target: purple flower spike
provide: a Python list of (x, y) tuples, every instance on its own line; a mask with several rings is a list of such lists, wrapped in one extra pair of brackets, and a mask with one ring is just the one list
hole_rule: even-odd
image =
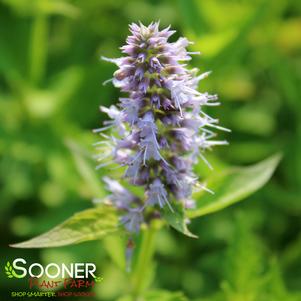
[[(102, 58), (117, 65), (118, 69), (114, 74), (112, 83), (127, 95), (121, 98), (118, 107), (113, 105), (109, 108), (100, 107), (112, 120), (104, 123), (104, 127), (97, 130), (101, 136), (107, 138), (106, 142), (99, 142), (100, 145), (106, 143), (111, 145), (112, 158), (100, 155), (106, 161), (98, 166), (106, 166), (113, 163), (126, 167), (124, 177), (130, 185), (142, 186), (145, 191), (145, 197), (141, 199), (131, 193), (118, 183), (105, 177), (106, 186), (111, 192), (110, 200), (123, 214), (120, 221), (129, 232), (138, 232), (142, 223), (149, 220), (151, 211), (157, 212), (163, 209), (174, 211), (177, 207), (175, 203), (180, 202), (184, 208), (194, 208), (194, 202), (190, 197), (194, 187), (202, 187), (192, 169), (200, 157), (206, 164), (210, 166), (202, 153), (216, 145), (228, 144), (227, 142), (212, 140), (215, 135), (213, 129), (229, 131), (217, 125), (219, 121), (211, 117), (204, 112), (204, 106), (218, 106), (217, 96), (199, 92), (197, 88), (199, 82), (208, 76), (209, 72), (198, 75), (196, 69), (188, 69), (186, 64), (194, 53), (186, 50), (191, 43), (185, 38), (180, 38), (175, 42), (168, 42), (169, 37), (175, 33), (169, 27), (159, 31), (159, 22), (147, 26), (133, 23), (129, 27), (131, 33), (126, 40), (126, 44), (120, 48), (125, 56), (116, 59)], [(111, 129), (112, 136), (108, 137), (102, 133), (107, 129)]]

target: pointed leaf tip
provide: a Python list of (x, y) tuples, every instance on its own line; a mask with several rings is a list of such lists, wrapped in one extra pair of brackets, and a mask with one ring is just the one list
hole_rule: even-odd
[(27, 241), (15, 244), (11, 244), (10, 247), (19, 248), (41, 248), (65, 246), (75, 244), (86, 241), (99, 239), (110, 233), (118, 231), (118, 218), (113, 207), (104, 205), (94, 208), (85, 210), (75, 214), (64, 222), (45, 233), (31, 239)]
[(164, 209), (163, 212), (163, 217), (168, 224), (175, 229), (185, 235), (192, 238), (197, 238), (199, 237), (190, 232), (187, 225), (187, 219), (185, 215), (184, 209), (182, 206), (173, 204), (174, 211), (173, 212), (168, 208)]
[(282, 157), (282, 154), (276, 154), (256, 164), (245, 167), (235, 167), (225, 171), (222, 174), (214, 175), (208, 180), (208, 185), (215, 193), (214, 195), (204, 194), (197, 199), (197, 205), (196, 209), (187, 212), (188, 217), (193, 218), (209, 214), (218, 211), (244, 199), (264, 186), (272, 176)]

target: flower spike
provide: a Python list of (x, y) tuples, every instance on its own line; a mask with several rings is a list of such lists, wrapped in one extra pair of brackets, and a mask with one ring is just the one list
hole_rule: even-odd
[[(143, 186), (145, 193), (143, 198), (138, 198), (116, 181), (107, 177), (103, 178), (110, 193), (109, 199), (116, 208), (122, 212), (121, 223), (127, 231), (134, 233), (138, 232), (142, 223), (148, 221), (150, 216), (158, 216), (162, 210), (170, 210), (173, 214), (178, 202), (185, 208), (194, 208), (194, 203), (191, 197), (193, 189), (197, 188), (211, 191), (199, 182), (197, 177), (193, 172), (193, 166), (200, 158), (210, 167), (209, 163), (205, 158), (203, 153), (212, 146), (228, 144), (226, 141), (211, 140), (215, 135), (212, 129), (229, 131), (217, 125), (218, 121), (204, 112), (203, 107), (218, 105), (217, 96), (199, 92), (197, 88), (200, 81), (209, 76), (210, 72), (197, 75), (197, 69), (188, 69), (185, 63), (191, 59), (191, 55), (200, 53), (187, 51), (187, 47), (193, 43), (182, 37), (175, 42), (167, 41), (175, 32), (168, 27), (160, 31), (158, 22), (153, 22), (147, 26), (140, 24), (133, 23), (129, 25), (130, 34), (121, 50), (125, 56), (118, 58), (101, 58), (107, 61), (116, 64), (118, 68), (112, 80), (113, 85), (126, 94), (117, 106), (113, 105), (109, 108), (100, 107), (102, 111), (108, 114), (112, 120), (104, 122), (104, 127), (97, 130), (103, 137), (103, 131), (108, 129), (112, 130), (113, 138), (108, 136), (112, 157), (109, 162), (101, 163), (98, 167), (105, 166), (114, 162), (121, 166), (127, 166), (123, 177), (130, 185)], [(99, 158), (106, 160), (107, 156), (101, 154)]]

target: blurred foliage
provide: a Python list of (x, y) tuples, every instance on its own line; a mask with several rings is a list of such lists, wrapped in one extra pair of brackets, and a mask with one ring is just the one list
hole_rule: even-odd
[[(90, 130), (99, 126), (103, 117), (98, 111), (98, 106), (117, 102), (119, 92), (109, 85), (103, 87), (101, 83), (112, 76), (113, 66), (99, 60), (100, 55), (115, 57), (121, 55), (118, 48), (124, 43), (129, 22), (140, 20), (145, 23), (160, 19), (162, 26), (172, 24), (178, 31), (177, 36), (185, 35), (195, 42), (190, 49), (203, 52), (202, 56), (194, 58), (191, 64), (203, 71), (212, 69), (213, 75), (199, 86), (201, 90), (219, 94), (223, 106), (211, 109), (212, 114), (219, 117), (223, 125), (232, 129), (232, 134), (226, 137), (231, 145), (217, 150), (207, 155), (217, 174), (226, 166), (254, 163), (280, 150), (285, 154), (280, 167), (269, 184), (246, 201), (229, 209), (193, 220), (189, 229), (200, 238), (190, 239), (170, 230), (161, 230), (156, 241), (156, 275), (153, 280), (152, 291), (147, 293), (144, 300), (186, 300), (181, 291), (191, 300), (272, 301), (301, 300), (300, 290), (301, 276), (301, 123), (301, 6), (299, 0), (228, 0), (178, 0), (116, 1), (102, 0), (0, 0), (0, 172), (1, 264), (20, 255), (20, 250), (8, 249), (8, 243), (24, 240), (48, 230), (78, 211), (92, 206), (91, 199), (104, 196), (105, 192), (100, 182), (101, 171), (96, 179), (90, 171), (94, 163), (91, 159), (93, 152), (92, 144), (96, 139)], [(113, 237), (102, 242), (91, 242), (59, 249), (22, 250), (22, 255), (29, 261), (77, 261), (96, 262), (105, 280), (95, 288), (96, 300), (114, 300), (127, 294), (127, 276), (124, 272), (124, 261), (120, 256), (123, 243)], [(1, 296), (15, 289), (26, 289), (26, 283), (20, 284), (8, 279), (1, 281)], [(204, 165), (199, 172), (207, 176), (211, 174)]]

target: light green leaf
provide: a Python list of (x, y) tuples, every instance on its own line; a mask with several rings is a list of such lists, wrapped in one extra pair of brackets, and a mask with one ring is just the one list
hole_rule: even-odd
[(41, 14), (49, 15), (56, 14), (65, 16), (73, 18), (77, 17), (80, 13), (77, 7), (71, 4), (66, 1), (58, 0), (48, 0), (44, 1), (34, 0), (2, 0), (3, 3), (9, 6), (13, 10), (21, 15), (30, 16)]
[(11, 247), (20, 248), (38, 248), (55, 247), (75, 244), (86, 241), (99, 239), (110, 233), (118, 232), (118, 219), (114, 208), (110, 206), (102, 206), (85, 210), (75, 214), (64, 222), (51, 230), (43, 234), (24, 242), (10, 245)]
[(170, 210), (170, 208), (164, 208), (163, 212), (163, 216), (167, 223), (172, 227), (185, 235), (193, 238), (197, 238), (197, 236), (191, 233), (188, 228), (187, 226), (186, 219), (184, 212), (184, 208), (179, 204), (174, 204), (172, 205), (173, 211)]
[(145, 300), (150, 301), (154, 300), (167, 301), (188, 301), (188, 300), (184, 295), (182, 292), (172, 292), (160, 290), (156, 290), (158, 291), (151, 291), (146, 293), (145, 296)]
[(103, 277), (99, 276), (95, 277), (94, 276), (94, 280), (97, 284), (98, 283), (103, 281)]
[(249, 17), (245, 19), (243, 23), (238, 27), (236, 32), (224, 47), (211, 59), (210, 64), (213, 71), (217, 67), (221, 65), (221, 64), (226, 65), (232, 60), (230, 59), (236, 58), (245, 46), (246, 45), (246, 41), (249, 35), (256, 26), (265, 18), (269, 11), (269, 6), (267, 0), (261, 0), (256, 6), (254, 10)]
[(11, 267), (9, 260), (6, 264), (5, 269), (8, 273)]
[[(155, 291), (150, 291), (145, 293), (141, 298), (141, 300), (148, 301), (158, 301), (156, 300), (165, 301), (188, 301), (188, 300), (182, 292), (172, 292), (161, 290), (153, 290)], [(118, 301), (129, 301), (133, 300), (132, 296), (124, 296), (120, 298), (119, 297)]]
[[(79, 173), (90, 189), (93, 196), (100, 198), (105, 198), (106, 194), (105, 192), (102, 188), (100, 180), (98, 178), (96, 171), (95, 172), (95, 167), (93, 168), (88, 160), (85, 156), (84, 150), (81, 149), (80, 145), (76, 144), (73, 140), (69, 139), (66, 139), (66, 144), (72, 153), (76, 167)], [(89, 152), (88, 155), (90, 155)]]
[(188, 217), (193, 218), (215, 212), (244, 199), (265, 185), (271, 177), (274, 172), (276, 167), (281, 159), (281, 155), (277, 154), (261, 162), (251, 166), (236, 168), (232, 168), (219, 175), (214, 175), (208, 182), (208, 187), (214, 191), (214, 196), (208, 193), (204, 193), (200, 195), (195, 195), (194, 197), (197, 201), (197, 208), (187, 212)]
[(121, 235), (111, 235), (106, 237), (105, 237), (103, 241), (103, 245), (106, 250), (108, 254), (111, 258), (122, 271), (124, 271), (126, 267), (125, 248), (126, 243)]

